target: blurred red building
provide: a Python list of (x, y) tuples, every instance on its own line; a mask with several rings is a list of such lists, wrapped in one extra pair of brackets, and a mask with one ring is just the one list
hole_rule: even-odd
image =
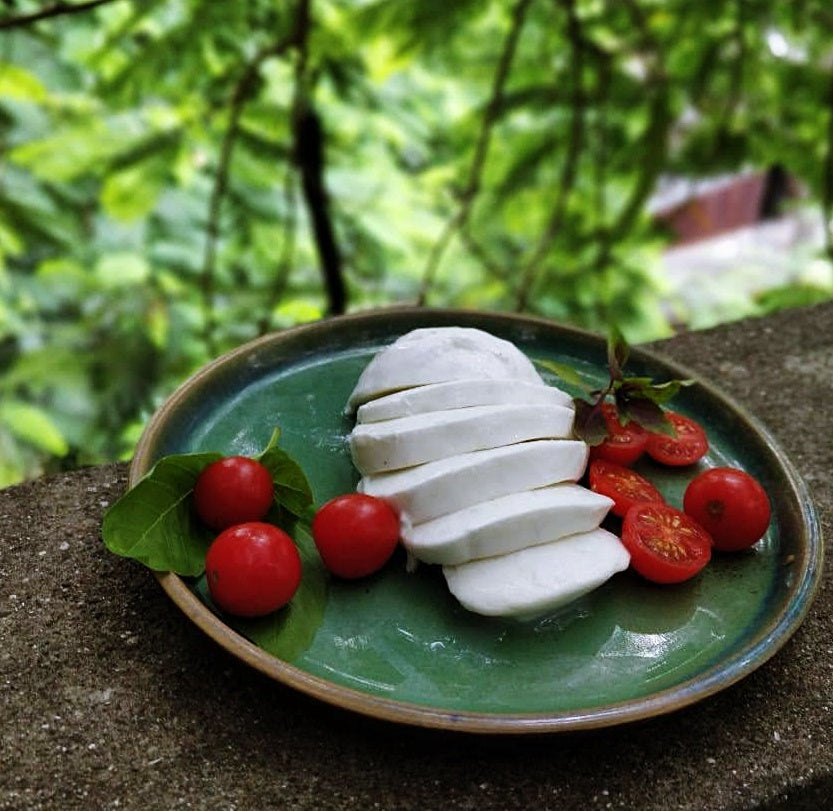
[(799, 185), (779, 165), (764, 171), (751, 172), (702, 181), (669, 180), (656, 194), (650, 205), (650, 209), (655, 219), (673, 234), (673, 245), (683, 245), (736, 230), (778, 216), (785, 200), (799, 196)]

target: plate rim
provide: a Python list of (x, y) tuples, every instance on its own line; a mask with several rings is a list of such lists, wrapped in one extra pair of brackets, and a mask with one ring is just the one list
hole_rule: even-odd
[[(491, 734), (551, 733), (596, 729), (652, 718), (687, 707), (735, 684), (769, 660), (785, 645), (805, 619), (819, 587), (824, 554), (819, 519), (808, 488), (794, 466), (764, 425), (719, 387), (657, 351), (634, 344), (631, 356), (663, 366), (677, 377), (694, 379), (710, 398), (716, 400), (747, 422), (779, 465), (800, 508), (805, 540), (801, 568), (784, 609), (756, 635), (753, 641), (710, 665), (707, 669), (668, 688), (624, 701), (559, 712), (503, 713), (452, 710), (378, 696), (319, 677), (266, 652), (227, 625), (198, 598), (179, 575), (169, 572), (153, 572), (166, 594), (193, 623), (229, 653), (279, 683), (334, 706), (380, 720), (425, 728)], [(520, 326), (527, 325), (604, 345), (604, 338), (598, 333), (537, 316), (456, 308), (423, 308), (396, 306), (341, 315), (261, 335), (222, 354), (185, 379), (157, 409), (146, 424), (129, 465), (127, 487), (132, 488), (152, 467), (153, 442), (169, 415), (183, 399), (221, 367), (264, 346), (303, 335), (314, 336), (316, 332), (331, 334), (333, 330), (349, 324), (432, 317), (443, 319), (463, 318)]]

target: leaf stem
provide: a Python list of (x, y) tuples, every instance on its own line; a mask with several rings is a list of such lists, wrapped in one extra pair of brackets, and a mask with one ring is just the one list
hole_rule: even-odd
[(490, 98), (483, 115), (474, 154), (465, 185), (459, 196), (459, 204), (456, 212), (446, 223), (431, 250), (427, 259), (417, 300), (417, 306), (424, 306), (442, 259), (452, 239), (458, 231), (464, 227), (470, 218), (474, 203), (480, 189), (483, 170), (487, 159), (494, 127), (503, 105), (505, 86), (508, 79), (525, 19), (531, 0), (518, 0), (513, 10), (511, 27), (504, 41), (503, 48), (493, 80)]
[(572, 111), (570, 137), (558, 187), (558, 194), (547, 224), (535, 250), (524, 266), (521, 281), (517, 292), (515, 308), (519, 312), (526, 309), (532, 289), (540, 274), (540, 266), (545, 257), (561, 230), (566, 213), (568, 200), (576, 180), (578, 164), (584, 141), (585, 113), (587, 101), (583, 85), (584, 52), (583, 35), (575, 7), (575, 0), (561, 0), (567, 11), (567, 32), (571, 47)]
[(830, 77), (828, 92), (828, 119), (826, 147), (822, 172), (822, 192), (821, 206), (823, 221), (823, 231), (825, 239), (825, 249), (828, 259), (833, 262), (833, 71)]
[[(240, 127), (240, 120), (246, 103), (250, 98), (255, 87), (261, 65), (266, 59), (284, 54), (289, 48), (296, 46), (305, 32), (297, 25), (284, 37), (259, 51), (245, 67), (233, 90), (229, 112), (229, 122), (224, 135), (209, 205), (200, 287), (202, 295), (204, 320), (203, 327), (203, 338), (210, 355), (216, 354), (216, 320), (215, 303), (217, 243), (219, 239), (222, 207), (227, 190), (230, 166)], [(308, 0), (301, 0), (300, 6), (308, 6)]]

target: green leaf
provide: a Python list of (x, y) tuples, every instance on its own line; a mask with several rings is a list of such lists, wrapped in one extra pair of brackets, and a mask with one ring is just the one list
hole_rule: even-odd
[[(215, 533), (203, 526), (192, 509), (191, 498), (198, 476), (207, 465), (223, 457), (219, 452), (170, 455), (162, 458), (138, 484), (126, 493), (108, 510), (103, 520), (102, 537), (108, 549), (117, 554), (135, 559), (157, 571), (171, 571), (184, 576), (199, 576), (204, 570), (204, 561), (208, 546)], [(287, 531), (293, 531), (294, 519), (307, 516), (314, 505), (310, 486), (300, 466), (284, 451), (276, 446), (281, 432), (276, 428), (267, 446), (258, 459), (270, 472), (274, 483), (276, 504), (292, 516), (290, 521), (280, 511), (267, 517)]]
[(258, 458), (259, 462), (267, 468), (272, 476), (275, 492), (275, 500), (279, 505), (298, 518), (305, 518), (313, 504), (313, 494), (308, 481), (300, 465), (283, 450), (277, 446), (281, 429), (275, 428), (266, 448)]
[(38, 407), (19, 400), (10, 400), (4, 399), (0, 406), (0, 423), (4, 424), (17, 438), (49, 454), (60, 457), (65, 456), (68, 451), (68, 444), (62, 433), (48, 413)]
[(33, 74), (9, 62), (0, 62), (0, 98), (21, 100), (39, 103), (45, 101), (48, 95), (46, 89), (40, 80)]
[(556, 375), (565, 383), (585, 390), (588, 388), (587, 384), (576, 371), (575, 369), (568, 364), (545, 359), (534, 359), (534, 363), (540, 367)]
[(659, 384), (653, 383), (651, 379), (646, 377), (632, 378), (628, 377), (616, 382), (614, 387), (617, 397), (630, 398), (643, 398), (660, 405), (669, 401), (678, 393), (681, 388), (692, 384), (693, 380), (672, 380)]
[(299, 587), (288, 606), (266, 617), (251, 619), (228, 617), (227, 622), (257, 645), (271, 654), (285, 661), (291, 661), (308, 648), (323, 620), (327, 603), (329, 576), (322, 563), (308, 529), (300, 523), (293, 534), (302, 562), (302, 577)]
[(162, 190), (165, 178), (161, 172), (155, 170), (154, 166), (139, 164), (114, 173), (108, 176), (103, 185), (101, 192), (101, 202), (107, 212), (115, 219), (127, 222), (144, 217), (152, 211)]
[(677, 394), (681, 388), (693, 385), (694, 381), (690, 379), (681, 379), (679, 380), (673, 380), (660, 384), (654, 384), (651, 388), (651, 393), (650, 397), (656, 404), (663, 404), (667, 402)]
[(191, 507), (191, 495), (200, 472), (209, 464), (222, 457), (216, 452), (164, 456), (143, 479), (120, 498), (105, 514), (102, 527), (102, 537), (106, 547), (116, 554), (135, 559), (156, 571), (171, 571), (181, 575), (197, 576), (204, 571), (205, 555), (213, 533), (200, 523)]
[(95, 273), (102, 286), (108, 289), (112, 289), (126, 286), (142, 284), (148, 280), (151, 270), (147, 260), (141, 255), (128, 252), (117, 252), (101, 256), (95, 266)]

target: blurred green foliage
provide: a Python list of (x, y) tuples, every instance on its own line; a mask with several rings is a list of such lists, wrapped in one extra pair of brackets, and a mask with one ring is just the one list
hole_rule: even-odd
[[(829, 221), (832, 183), (833, 15), (826, 0), (737, 0), (720, 4), (691, 0), (294, 0), (105, 0), (57, 4), (4, 0), (0, 21), (0, 486), (51, 469), (128, 456), (147, 418), (174, 386), (213, 356), (258, 334), (322, 317), (334, 307), (322, 279), (319, 235), (298, 142), (300, 114), (314, 109), (325, 131), (323, 177), (350, 310), (400, 302), (526, 311), (600, 330), (615, 319), (631, 340), (658, 337), (670, 330), (657, 304), (663, 287), (655, 262), (663, 241), (644, 206), (662, 172), (693, 176), (778, 162), (802, 181)], [(817, 298), (819, 290), (783, 290), (761, 302), (763, 310)]]

